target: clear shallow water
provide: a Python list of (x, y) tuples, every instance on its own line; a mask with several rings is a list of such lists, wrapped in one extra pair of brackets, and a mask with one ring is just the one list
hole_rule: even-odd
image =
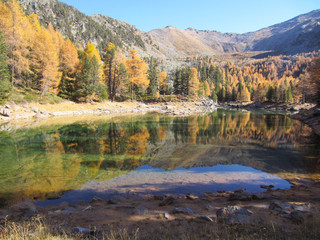
[(58, 204), (64, 201), (75, 204), (80, 200), (89, 201), (96, 196), (104, 199), (108, 199), (114, 195), (132, 196), (132, 194), (141, 196), (150, 194), (155, 195), (160, 195), (168, 193), (201, 195), (207, 192), (216, 192), (220, 190), (229, 191), (234, 191), (240, 188), (250, 192), (261, 192), (265, 190), (260, 187), (262, 185), (272, 185), (276, 188), (287, 189), (291, 186), (289, 182), (276, 176), (252, 168), (239, 165), (218, 165), (211, 167), (196, 167), (188, 169), (181, 167), (170, 171), (159, 168), (154, 168), (148, 165), (144, 165), (129, 173), (106, 181), (99, 182), (95, 181), (91, 181), (85, 184), (78, 189), (65, 194), (60, 199), (49, 201), (40, 202), (39, 205), (43, 206), (51, 204)]
[(56, 124), (44, 127), (35, 127), (31, 129), (21, 129), (9, 132), (0, 132), (0, 205), (4, 206), (13, 204), (26, 199), (36, 199), (43, 200), (63, 197), (59, 200), (67, 199), (88, 200), (94, 195), (109, 196), (113, 194), (179, 193), (195, 193), (222, 190), (232, 190), (241, 187), (253, 192), (261, 191), (259, 186), (273, 181), (272, 185), (281, 188), (287, 188), (289, 183), (276, 177), (284, 173), (305, 174), (319, 173), (319, 140), (308, 127), (285, 116), (281, 115), (219, 110), (207, 115), (178, 118), (155, 114), (130, 117), (118, 117), (111, 120), (83, 121), (65, 125)]

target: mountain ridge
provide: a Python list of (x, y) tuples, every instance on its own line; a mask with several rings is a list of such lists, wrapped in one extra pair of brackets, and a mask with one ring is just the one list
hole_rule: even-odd
[(136, 48), (142, 57), (149, 56), (164, 58), (180, 58), (192, 56), (198, 56), (219, 55), (227, 53), (232, 53), (256, 51), (269, 51), (276, 55), (283, 54), (293, 54), (316, 51), (320, 49), (320, 10), (318, 9), (298, 16), (284, 22), (280, 23), (251, 32), (241, 34), (237, 33), (223, 33), (212, 30), (198, 30), (190, 27), (184, 30), (171, 26), (152, 30), (148, 32), (145, 32), (128, 23), (100, 14), (86, 15), (75, 8), (57, 0), (20, 0), (27, 14), (36, 13), (39, 17), (41, 23), (46, 25), (52, 22), (53, 26), (60, 31), (64, 37), (68, 37), (76, 43), (80, 43), (83, 47), (89, 41), (94, 43), (101, 52), (103, 52), (108, 43), (112, 42), (121, 47), (125, 52), (132, 48)]
[[(217, 31), (207, 30), (199, 30), (191, 28), (190, 27), (184, 30), (179, 29), (181, 31), (187, 35), (191, 35), (195, 39), (199, 40), (217, 54), (238, 52), (257, 51), (272, 51), (281, 54), (293, 54), (318, 50), (320, 45), (320, 32), (320, 10), (318, 9), (305, 14), (300, 15), (287, 21), (263, 28), (257, 31), (240, 34), (236, 33), (222, 33)], [(176, 34), (171, 32), (175, 29), (178, 29), (172, 26), (169, 26), (165, 28), (152, 30), (148, 33), (158, 42), (159, 46), (164, 45), (167, 47), (171, 44), (179, 45), (180, 47), (184, 45), (181, 41), (172, 35)], [(182, 55), (187, 56), (189, 54), (173, 47), (171, 56), (177, 55), (177, 52)], [(200, 52), (200, 55), (206, 55), (206, 52)], [(170, 38), (175, 38), (170, 42)]]

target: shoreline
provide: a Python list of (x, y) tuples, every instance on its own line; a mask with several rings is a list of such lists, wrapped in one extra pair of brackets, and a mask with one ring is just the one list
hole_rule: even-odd
[[(270, 112), (286, 112), (292, 118), (303, 122), (313, 128), (318, 135), (320, 135), (320, 123), (314, 121), (313, 117), (320, 117), (319, 111), (314, 104), (304, 103), (306, 104), (282, 103), (240, 103), (236, 102), (218, 103), (208, 100), (196, 100), (198, 101), (176, 102), (160, 102), (154, 103), (132, 102), (109, 102), (109, 101), (98, 103), (77, 103), (66, 101), (59, 104), (48, 104), (30, 103), (18, 104), (10, 103), (0, 107), (0, 125), (11, 122), (28, 122), (65, 117), (107, 116), (110, 115), (115, 116), (125, 114), (142, 114), (150, 112), (156, 112), (162, 114), (177, 116), (187, 116), (195, 114), (199, 114), (213, 111), (219, 108), (227, 109), (258, 110), (264, 110)], [(318, 111), (317, 116), (313, 113)]]
[(85, 116), (96, 115), (109, 115), (135, 113), (135, 114), (151, 112), (155, 112), (163, 114), (182, 116), (186, 116), (194, 114), (207, 112), (211, 110), (215, 110), (218, 106), (214, 101), (200, 101), (178, 102), (154, 103), (148, 104), (141, 102), (111, 102), (91, 103), (79, 104), (72, 102), (67, 102), (67, 101), (60, 104), (40, 104), (36, 103), (24, 104), (7, 104), (0, 108), (0, 124), (2, 123), (18, 121), (35, 121), (41, 119), (47, 119), (55, 117)]
[[(93, 197), (90, 202), (80, 202), (73, 204), (66, 202), (55, 205), (40, 207), (34, 202), (29, 200), (5, 209), (0, 209), (0, 226), (8, 222), (21, 223), (30, 221), (34, 218), (40, 218), (47, 223), (47, 231), (51, 234), (60, 236), (65, 234), (76, 239), (90, 235), (93, 239), (102, 239), (104, 234), (114, 231), (118, 234), (125, 230), (129, 236), (133, 237), (138, 234), (136, 239), (163, 239), (163, 233), (167, 234), (168, 239), (189, 238), (193, 239), (228, 238), (238, 238), (239, 234), (245, 238), (257, 238), (254, 233), (289, 238), (300, 236), (300, 240), (307, 234), (314, 234), (310, 237), (320, 237), (320, 232), (317, 224), (320, 224), (320, 178), (310, 179), (306, 176), (287, 179), (292, 185), (290, 189), (283, 190), (275, 189), (271, 186), (260, 186), (267, 191), (260, 193), (250, 193), (240, 189), (231, 192), (219, 191), (215, 193), (207, 193), (197, 196), (186, 194), (175, 195), (171, 194), (159, 195), (146, 194), (142, 196), (133, 192), (127, 197), (116, 195), (107, 199)], [(227, 108), (223, 105), (218, 106), (213, 102), (199, 101), (197, 102), (161, 103), (149, 104), (135, 102), (123, 103), (113, 103), (109, 102), (93, 104), (83, 104), (75, 105), (71, 103), (60, 105), (60, 112), (51, 105), (28, 105), (28, 107), (19, 106), (18, 110), (26, 113), (25, 118), (18, 112), (8, 121), (0, 123), (0, 128), (7, 123), (31, 124), (43, 119), (47, 124), (60, 123), (62, 119), (72, 120), (72, 116), (96, 119), (95, 117), (118, 116), (122, 114), (138, 114), (150, 112), (158, 112), (171, 115), (184, 116), (212, 111), (218, 108)], [(292, 118), (305, 117), (297, 120), (313, 123), (319, 123), (319, 116), (314, 116), (315, 106), (307, 105), (298, 105), (299, 113), (288, 115)], [(236, 103), (232, 104), (228, 103), (230, 109), (281, 111), (293, 106), (262, 105), (252, 104), (240, 105)], [(308, 225), (311, 221), (315, 225), (315, 229)], [(12, 110), (16, 107), (12, 105), (7, 109)], [(311, 232), (304, 232), (306, 227)]]
[[(76, 239), (92, 236), (92, 239), (100, 239), (111, 231), (120, 232), (124, 230), (128, 231), (129, 236), (139, 230), (139, 239), (149, 239), (154, 236), (158, 239), (163, 239), (161, 233), (168, 231), (168, 239), (185, 239), (185, 234), (193, 236), (193, 239), (207, 239), (213, 236), (225, 238), (225, 234), (231, 235), (236, 234), (250, 234), (246, 236), (254, 237), (253, 231), (263, 234), (262, 230), (274, 231), (278, 236), (301, 239), (307, 234), (313, 237), (319, 237), (320, 232), (317, 225), (320, 221), (319, 215), (320, 203), (320, 181), (301, 182), (297, 179), (291, 182), (292, 188), (285, 190), (273, 189), (273, 186), (260, 186), (267, 191), (260, 193), (249, 193), (239, 189), (233, 192), (220, 191), (216, 193), (206, 193), (200, 196), (185, 194), (175, 195), (171, 194), (161, 195), (147, 195), (142, 197), (133, 193), (128, 197), (117, 195), (105, 200), (95, 196), (89, 203), (81, 202), (74, 204), (63, 202), (58, 205), (42, 207), (37, 207), (33, 202), (29, 201), (13, 206), (5, 211), (0, 211), (2, 220), (20, 223), (32, 220), (32, 217), (40, 218), (47, 223), (47, 231), (54, 235), (60, 235), (65, 234)], [(301, 233), (310, 221), (314, 224), (314, 228), (308, 225), (308, 233)], [(208, 229), (208, 234), (203, 235), (203, 228)], [(248, 229), (245, 233), (237, 230)]]

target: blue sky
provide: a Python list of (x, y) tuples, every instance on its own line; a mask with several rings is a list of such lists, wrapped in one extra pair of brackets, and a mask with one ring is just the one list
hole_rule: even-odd
[(95, 13), (102, 14), (127, 22), (146, 32), (156, 28), (162, 28), (171, 25), (183, 29), (190, 27), (201, 30), (214, 30), (222, 32), (228, 32), (243, 33), (258, 30), (290, 19), (294, 17), (320, 8), (320, 0), (197, 0), (163, 0), (159, 1), (151, 0), (59, 0), (73, 6), (85, 14), (90, 15)]

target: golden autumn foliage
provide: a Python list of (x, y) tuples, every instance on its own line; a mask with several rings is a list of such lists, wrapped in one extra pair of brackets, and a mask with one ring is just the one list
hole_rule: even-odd
[(167, 73), (163, 71), (161, 73), (160, 71), (159, 78), (159, 82), (160, 92), (167, 93), (168, 91), (168, 80)]
[(196, 68), (191, 68), (191, 74), (189, 82), (189, 95), (191, 98), (195, 98), (198, 97), (198, 92), (200, 84), (198, 77), (198, 72)]
[(41, 95), (49, 92), (57, 94), (59, 84), (61, 77), (61, 72), (59, 72), (59, 58), (54, 42), (53, 36), (45, 28), (41, 27), (39, 31), (37, 31), (32, 48), (33, 64), (36, 71), (40, 79), (41, 86), (40, 84)]
[(82, 60), (84, 61), (84, 59), (87, 55), (90, 61), (94, 58), (96, 58), (96, 60), (99, 66), (98, 76), (96, 78), (102, 83), (103, 81), (102, 76), (103, 78), (102, 63), (99, 51), (96, 48), (92, 42), (89, 42), (84, 50), (84, 54), (85, 53)]
[(130, 58), (126, 60), (125, 64), (128, 72), (129, 78), (131, 85), (132, 98), (133, 100), (133, 96), (134, 86), (141, 88), (145, 90), (148, 86), (150, 81), (149, 80), (147, 76), (147, 72), (148, 70), (146, 62), (140, 59), (136, 50), (132, 49), (129, 54)]
[(60, 61), (60, 67), (65, 70), (68, 71), (74, 72), (75, 71), (77, 66), (79, 63), (78, 55), (77, 50), (73, 43), (69, 40), (71, 39), (66, 39), (63, 43), (61, 48), (59, 57)]
[(29, 47), (32, 39), (32, 28), (30, 23), (17, 2), (13, 0), (9, 0), (5, 3), (0, 1), (0, 30), (3, 34), (5, 38), (10, 50), (9, 55), (10, 59), (12, 83), (15, 84), (17, 79), (22, 77), (22, 74), (25, 74), (29, 72), (29, 66), (30, 64), (28, 56), (29, 54)]

